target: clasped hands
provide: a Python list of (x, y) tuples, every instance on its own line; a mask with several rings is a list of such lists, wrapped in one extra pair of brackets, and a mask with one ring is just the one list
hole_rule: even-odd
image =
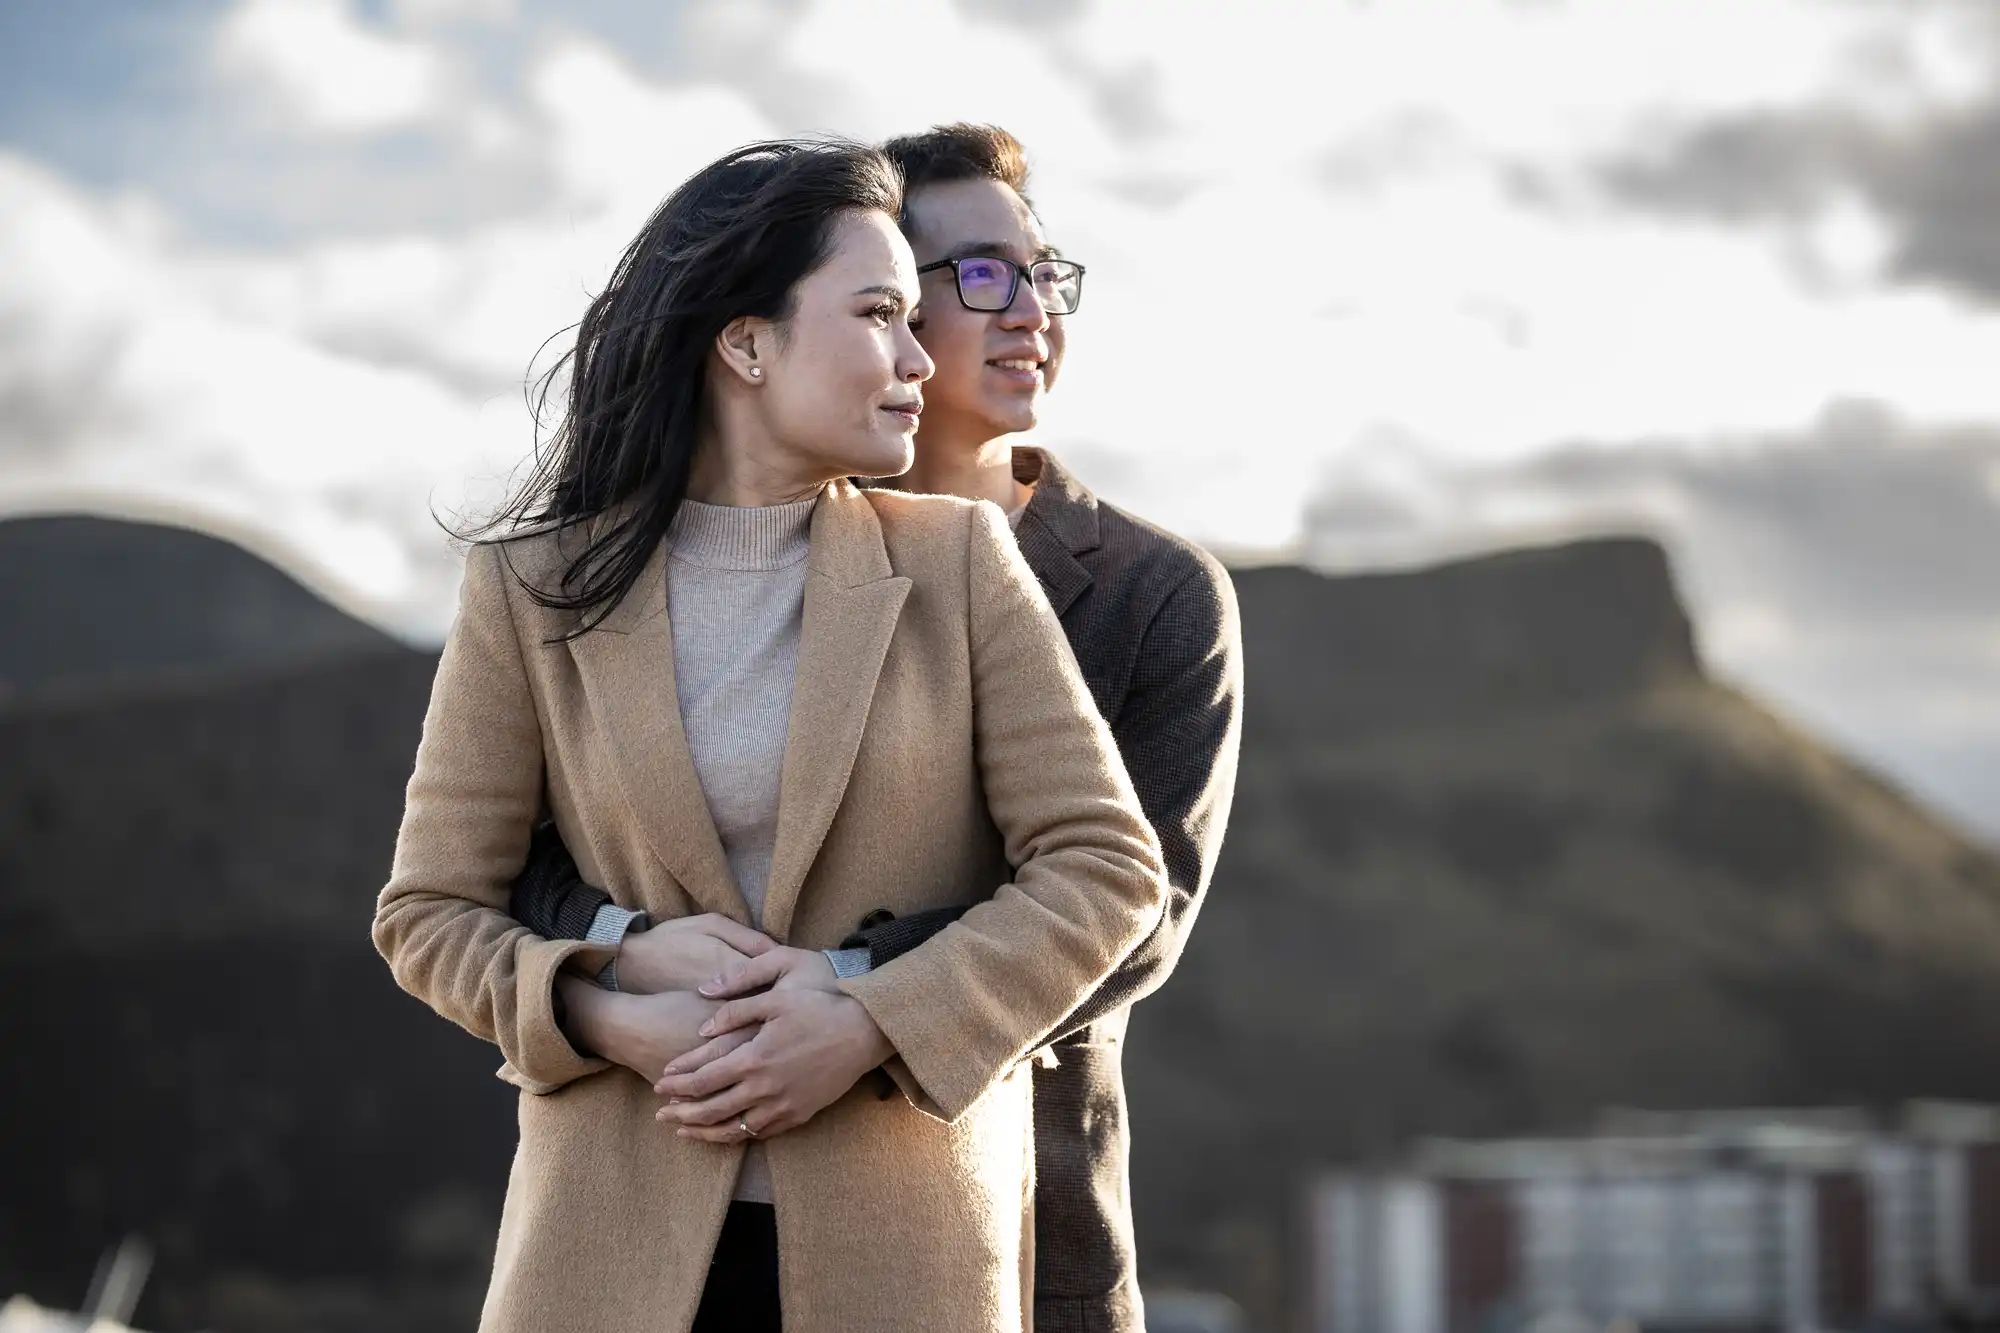
[(649, 1080), (664, 1100), (655, 1118), (676, 1126), (679, 1136), (717, 1143), (742, 1142), (744, 1125), (757, 1138), (767, 1138), (802, 1125), (894, 1052), (864, 1007), (839, 990), (831, 964), (822, 952), (781, 946), (751, 928), (714, 913), (670, 920), (626, 939), (617, 958), (618, 993), (606, 992), (575, 977), (563, 977), (564, 997), (579, 1035), (595, 1050)]

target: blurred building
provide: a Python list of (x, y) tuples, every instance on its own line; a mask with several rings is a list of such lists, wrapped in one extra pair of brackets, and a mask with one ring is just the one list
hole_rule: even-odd
[(1513, 1329), (1633, 1327), (1701, 1331), (2000, 1327), (2000, 1108), (1923, 1102), (1906, 1108), (1894, 1129), (1877, 1128), (1861, 1111), (1750, 1111), (1609, 1115), (1594, 1135), (1573, 1139), (1427, 1143), (1402, 1173), (1340, 1173), (1320, 1181), (1309, 1199), (1314, 1333), (1499, 1333)]

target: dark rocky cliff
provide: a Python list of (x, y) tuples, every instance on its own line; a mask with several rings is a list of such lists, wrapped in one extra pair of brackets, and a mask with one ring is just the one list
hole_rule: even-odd
[(1618, 697), (1701, 675), (1692, 627), (1673, 586), (1664, 551), (1653, 541), (1606, 539), (1564, 546), (1514, 551), (1413, 573), (1326, 577), (1294, 567), (1259, 568), (1236, 574), (1255, 700), (1246, 721), (1255, 742), (1291, 737), (1331, 743), (1411, 729), (1437, 729), (1582, 700)]
[[(1273, 1328), (1284, 1303), (1291, 1192), (1315, 1164), (1381, 1156), (1416, 1134), (1560, 1129), (1605, 1104), (1709, 1105), (2000, 1096), (2000, 868), (1900, 795), (1703, 674), (1661, 553), (1646, 542), (1600, 542), (1492, 557), (1410, 574), (1329, 579), (1289, 568), (1239, 573), (1250, 677), (1243, 776), (1222, 868), (1179, 975), (1135, 1016), (1129, 1053), (1136, 1197), (1147, 1276), (1229, 1289)], [(512, 1093), (492, 1078), (496, 1056), (397, 991), (366, 939), (374, 895), (385, 875), (434, 660), (365, 634), (301, 651), (276, 616), (277, 644), (236, 641), (211, 680), (171, 664), (150, 683), (118, 661), (118, 689), (0, 706), (0, 1005), (10, 1131), (0, 1145), (0, 1287), (73, 1302), (100, 1247), (130, 1229), (157, 1241), (162, 1265), (139, 1322), (164, 1329), (425, 1329), (471, 1326), (513, 1137)], [(175, 620), (175, 579), (147, 615)]]

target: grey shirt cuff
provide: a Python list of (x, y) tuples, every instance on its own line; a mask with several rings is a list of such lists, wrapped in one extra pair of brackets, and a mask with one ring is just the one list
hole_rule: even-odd
[(847, 978), (866, 974), (872, 970), (870, 949), (863, 947), (823, 950), (832, 965), (837, 978)]
[[(586, 943), (609, 946), (620, 946), (628, 933), (634, 930), (644, 931), (650, 923), (648, 913), (623, 908), (611, 902), (607, 902), (598, 909), (584, 938)], [(602, 968), (597, 977), (598, 984), (607, 990), (617, 991), (615, 957)]]

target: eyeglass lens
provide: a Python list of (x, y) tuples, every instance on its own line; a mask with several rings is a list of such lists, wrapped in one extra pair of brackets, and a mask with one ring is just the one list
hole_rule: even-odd
[[(1010, 261), (994, 258), (971, 258), (957, 262), (958, 291), (966, 305), (976, 310), (996, 311), (1005, 309), (1014, 297), (1017, 268)], [(1045, 260), (1030, 266), (1029, 274), (1037, 300), (1048, 313), (1065, 314), (1074, 312), (1080, 299), (1081, 273), (1076, 265), (1067, 261)]]

